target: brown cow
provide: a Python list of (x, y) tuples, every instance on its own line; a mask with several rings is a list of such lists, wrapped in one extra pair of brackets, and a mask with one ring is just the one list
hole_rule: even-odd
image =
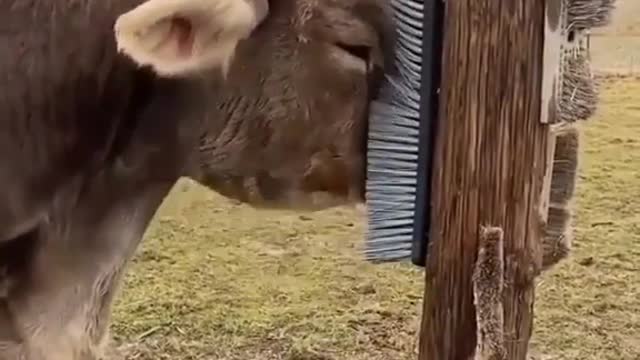
[(0, 360), (71, 360), (98, 359), (106, 342), (111, 303), (126, 266), (160, 203), (180, 176), (189, 176), (222, 193), (259, 206), (320, 208), (363, 199), (364, 145), (367, 106), (382, 69), (388, 66), (394, 37), (385, 0), (147, 0), (0, 0), (0, 266)]

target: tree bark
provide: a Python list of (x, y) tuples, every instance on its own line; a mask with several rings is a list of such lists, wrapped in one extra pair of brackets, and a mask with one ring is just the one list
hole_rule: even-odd
[[(434, 163), (431, 241), (426, 271), (425, 299), (419, 353), (419, 360), (472, 360), (498, 359), (525, 360), (533, 326), (534, 280), (540, 269), (545, 203), (542, 199), (549, 158), (548, 149), (549, 127), (541, 121), (541, 96), (545, 23), (545, 0), (446, 0), (444, 51), (439, 121)], [(503, 251), (494, 251), (503, 258), (490, 260), (501, 264), (492, 284), (474, 283), (474, 270), (484, 264), (477, 263), (481, 232), (488, 228), (501, 232)], [(476, 353), (477, 340), (488, 337), (477, 333), (492, 326), (476, 324), (484, 318), (500, 319), (502, 331), (499, 335), (504, 352), (486, 356)], [(485, 284), (487, 289), (499, 289), (500, 303), (484, 308), (481, 298), (490, 299), (494, 297), (474, 295), (474, 288), (481, 292)], [(484, 311), (503, 312), (492, 316), (476, 316)]]

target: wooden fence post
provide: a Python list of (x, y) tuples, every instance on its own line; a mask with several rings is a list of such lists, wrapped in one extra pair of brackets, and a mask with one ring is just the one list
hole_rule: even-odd
[[(439, 134), (436, 144), (433, 179), (431, 244), (426, 272), (425, 298), (419, 352), (419, 360), (522, 360), (526, 357), (533, 324), (534, 280), (540, 271), (544, 215), (544, 194), (551, 158), (549, 121), (540, 109), (553, 109), (553, 95), (543, 100), (542, 86), (556, 86), (543, 78), (544, 59), (545, 15), (561, 9), (547, 8), (554, 0), (446, 0)], [(558, 30), (560, 21), (550, 26)]]

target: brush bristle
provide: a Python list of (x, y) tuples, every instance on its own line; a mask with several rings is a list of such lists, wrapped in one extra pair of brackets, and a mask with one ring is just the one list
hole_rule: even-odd
[(610, 24), (613, 11), (615, 8), (615, 0), (567, 0), (567, 19), (568, 23), (567, 30), (579, 30), (606, 26)]
[(615, 0), (566, 0), (567, 9), (566, 30), (573, 38), (571, 42), (567, 44), (569, 48), (562, 64), (562, 91), (559, 103), (558, 117), (561, 122), (568, 123), (588, 119), (594, 115), (599, 101), (597, 87), (591, 69), (588, 50), (585, 46), (585, 33), (592, 28), (606, 26), (610, 24), (615, 5)]
[(557, 134), (550, 193), (548, 215), (543, 242), (542, 272), (549, 269), (568, 256), (571, 249), (572, 235), (571, 221), (572, 217), (572, 200), (574, 196), (578, 172), (579, 140), (579, 131), (574, 126), (574, 122), (587, 120), (595, 114), (599, 100), (597, 85), (591, 71), (589, 59), (589, 50), (585, 45), (584, 34), (592, 28), (609, 25), (615, 5), (615, 0), (566, 0), (567, 9), (566, 30), (570, 38), (567, 44), (570, 47), (563, 58), (562, 69), (562, 91), (558, 105), (558, 116), (560, 123), (555, 125)]
[(398, 36), (395, 60), (398, 70), (398, 75), (393, 77), (388, 76), (383, 85), (378, 99), (372, 103), (369, 131), (366, 197), (368, 213), (368, 238), (366, 243), (365, 256), (372, 261), (395, 261), (411, 257), (412, 229), (414, 218), (417, 178), (420, 111), (420, 87), (421, 83), (423, 2), (414, 0), (403, 1), (395, 0), (392, 3)]
[(593, 116), (597, 108), (598, 101), (599, 101), (597, 88), (592, 73), (587, 50), (579, 46), (574, 49), (570, 50), (564, 59), (564, 65), (562, 82), (562, 92), (559, 104), (559, 108), (558, 117), (561, 122), (572, 123), (581, 120), (585, 120)]
[[(419, 154), (425, 144), (420, 142), (421, 88), (423, 27), (425, 0), (391, 0), (398, 36), (395, 59), (399, 75), (388, 76), (377, 100), (372, 103), (369, 130), (366, 196), (368, 212), (368, 232), (366, 242), (365, 256), (368, 260), (377, 262), (406, 260), (411, 259), (414, 229), (422, 230), (415, 220), (417, 191), (423, 184), (418, 184), (419, 168)], [(565, 0), (566, 17), (563, 17), (563, 30), (574, 37), (572, 47), (563, 57), (561, 76), (561, 92), (557, 104), (559, 125), (569, 125), (593, 116), (599, 101), (597, 87), (591, 73), (588, 52), (580, 38), (588, 29), (609, 25), (616, 0)], [(550, 210), (545, 243), (545, 266), (550, 266), (565, 256), (570, 247), (570, 230), (569, 221), (571, 214), (569, 207), (555, 202)], [(563, 181), (563, 188), (553, 187), (551, 196), (555, 199), (571, 200), (574, 190), (573, 180), (577, 174), (572, 158), (567, 166), (554, 164), (553, 184)]]
[(580, 137), (579, 131), (574, 125), (564, 124), (559, 128), (555, 128), (556, 138), (556, 144), (554, 157), (548, 215), (543, 242), (542, 271), (546, 271), (568, 256), (571, 248), (571, 241), (572, 233), (571, 224), (573, 200), (578, 172)]
[(572, 126), (568, 126), (557, 134), (556, 139), (550, 195), (550, 203), (560, 206), (568, 206), (574, 196), (578, 169), (579, 153), (579, 133), (578, 129)]
[(572, 230), (570, 222), (572, 216), (570, 208), (566, 207), (562, 207), (550, 206), (545, 235), (542, 242), (543, 246), (542, 269), (544, 271), (549, 269), (558, 263), (569, 255), (571, 247), (572, 234)]

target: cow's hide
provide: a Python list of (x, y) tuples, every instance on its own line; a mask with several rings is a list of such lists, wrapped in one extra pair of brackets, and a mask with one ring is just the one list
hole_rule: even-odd
[(50, 0), (4, 0), (0, 2), (0, 284), (0, 359), (51, 360), (97, 359), (106, 340), (112, 298), (126, 266), (159, 205), (180, 176), (189, 176), (218, 192), (256, 206), (318, 209), (343, 203), (363, 201), (366, 110), (384, 70), (389, 68), (394, 37), (387, 0)]

